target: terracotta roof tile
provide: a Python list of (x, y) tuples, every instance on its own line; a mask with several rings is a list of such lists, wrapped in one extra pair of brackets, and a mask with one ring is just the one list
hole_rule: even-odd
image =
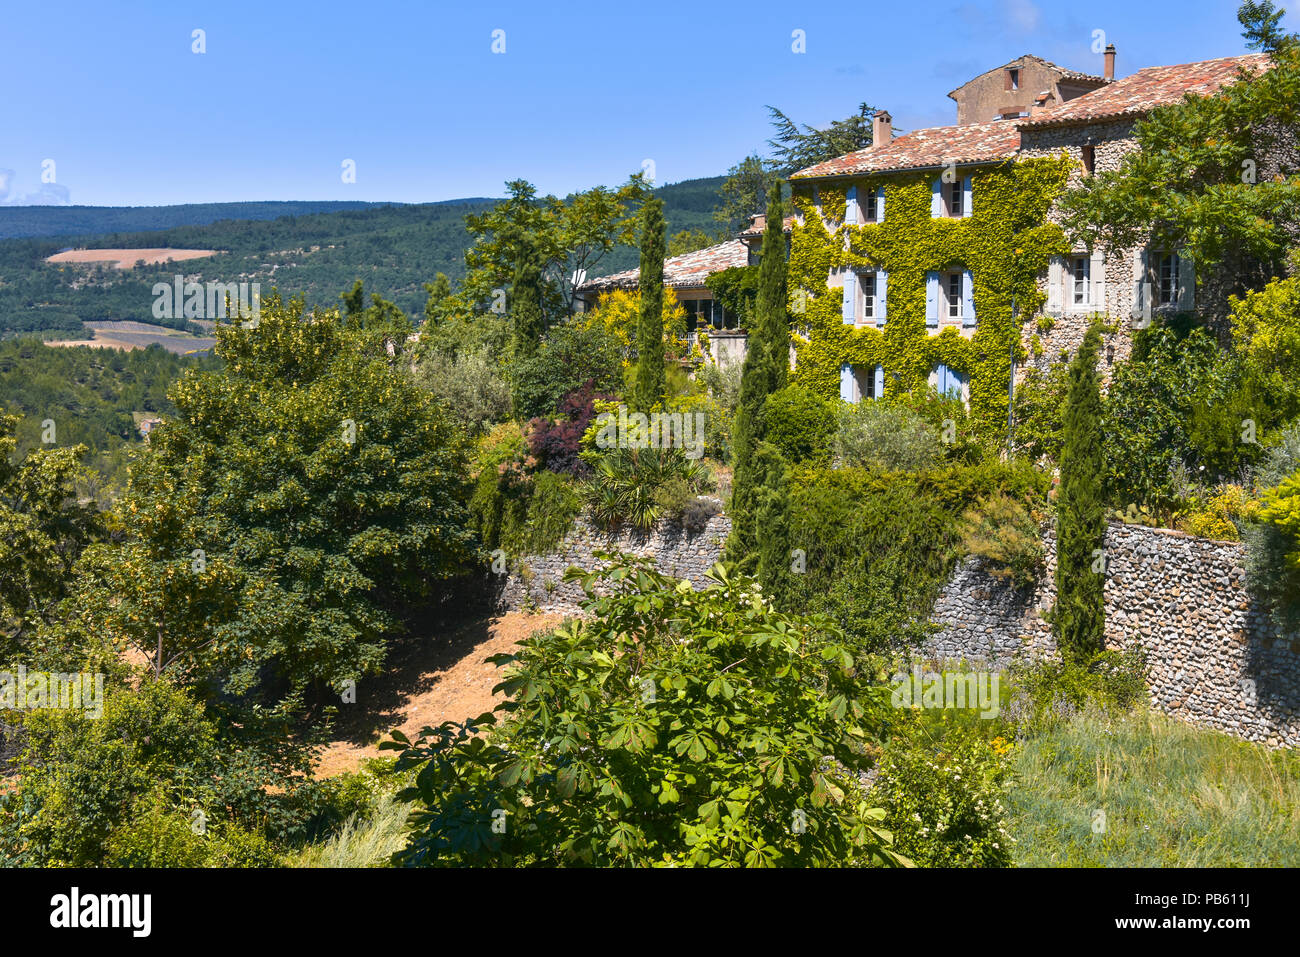
[[(730, 268), (747, 265), (749, 261), (749, 248), (740, 238), (667, 259), (664, 263), (664, 285), (674, 288), (695, 288), (702, 287), (706, 278), (713, 273)], [(578, 292), (584, 292), (636, 288), (639, 278), (639, 268), (592, 279), (578, 287)]]
[[(765, 214), (757, 214), (751, 217), (751, 225), (737, 235), (743, 238), (751, 238), (760, 236), (765, 232), (766, 219)], [(784, 217), (783, 224), (783, 232), (789, 232), (797, 218), (794, 214)]]
[(857, 151), (796, 172), (790, 179), (810, 179), (937, 167), (953, 163), (992, 162), (1013, 157), (1020, 148), (1019, 129), (1032, 130), (1056, 125), (1079, 124), (1114, 118), (1143, 115), (1160, 106), (1178, 102), (1186, 94), (1209, 95), (1236, 80), (1239, 68), (1259, 69), (1268, 65), (1266, 54), (1251, 54), (1178, 65), (1146, 68), (1031, 117), (987, 123), (922, 129), (900, 136), (887, 145)]
[(1032, 129), (1056, 125), (1086, 123), (1104, 119), (1145, 114), (1158, 107), (1179, 102), (1185, 94), (1209, 95), (1236, 80), (1240, 68), (1259, 70), (1268, 66), (1268, 57), (1264, 54), (1251, 54), (1170, 66), (1148, 67), (1062, 104), (1044, 113), (1024, 119), (1016, 124), (1020, 129)]
[(792, 174), (791, 179), (803, 179), (861, 174), (870, 172), (938, 167), (953, 163), (991, 162), (1012, 157), (1019, 148), (1020, 139), (1016, 124), (1010, 121), (921, 129), (903, 135), (882, 146), (875, 146), (820, 163)]

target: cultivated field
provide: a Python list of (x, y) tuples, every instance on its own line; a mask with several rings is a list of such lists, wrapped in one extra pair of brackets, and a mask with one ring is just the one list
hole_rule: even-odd
[(182, 354), (210, 350), (215, 343), (215, 338), (195, 335), (166, 327), (133, 321), (100, 321), (86, 324), (95, 332), (92, 339), (49, 341), (48, 346), (86, 346), (94, 348), (110, 348), (130, 350), (157, 344), (171, 352)]
[(50, 263), (75, 263), (79, 264), (107, 262), (115, 263), (117, 269), (131, 269), (141, 260), (150, 265), (173, 261), (180, 261), (210, 256), (216, 254), (218, 250), (204, 249), (180, 249), (163, 247), (158, 248), (108, 249), (73, 249), (54, 254), (45, 260)]

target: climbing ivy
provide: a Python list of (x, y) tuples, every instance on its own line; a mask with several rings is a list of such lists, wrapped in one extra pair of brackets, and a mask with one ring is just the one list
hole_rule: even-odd
[[(818, 186), (819, 213), (811, 184), (795, 182), (793, 200), (805, 220), (793, 229), (788, 284), (793, 312), (804, 309), (797, 325), (795, 381), (829, 399), (839, 396), (840, 364), (885, 368), (886, 396), (925, 388), (930, 372), (940, 363), (969, 376), (971, 413), (979, 430), (992, 433), (1006, 420), (1011, 351), (1014, 346), (1018, 363), (1026, 358), (1011, 311), (1014, 293), (1022, 322), (1039, 312), (1046, 298), (1035, 281), (1054, 255), (1068, 254), (1069, 246), (1061, 227), (1046, 220), (1053, 202), (1064, 190), (1072, 161), (1063, 155), (1007, 162), (973, 173), (973, 214), (965, 219), (931, 218), (932, 172), (866, 177), (857, 184), (860, 191), (885, 186), (885, 221), (851, 226), (842, 222), (847, 192), (845, 186)], [(925, 315), (925, 273), (958, 267), (972, 271), (977, 322), (971, 339), (950, 327), (935, 335), (927, 331)], [(887, 320), (883, 328), (847, 326), (842, 319), (842, 290), (827, 287), (829, 272), (848, 267), (888, 272)]]

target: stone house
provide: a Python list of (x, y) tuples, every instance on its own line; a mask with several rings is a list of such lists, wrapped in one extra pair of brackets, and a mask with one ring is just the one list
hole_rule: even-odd
[[(982, 174), (1035, 157), (1069, 157), (1067, 188), (1100, 171), (1117, 168), (1124, 155), (1136, 148), (1134, 125), (1155, 108), (1180, 101), (1185, 95), (1209, 95), (1237, 78), (1240, 70), (1267, 68), (1267, 57), (1259, 54), (1143, 69), (1123, 78), (1114, 78), (1115, 47), (1104, 52), (1104, 76), (1082, 75), (1028, 55), (974, 78), (950, 94), (958, 106), (958, 124), (893, 135), (891, 115), (882, 110), (875, 118), (873, 146), (799, 171), (790, 178), (797, 195), (809, 196), (818, 213), (855, 227), (876, 224), (888, 229), (891, 185), (931, 176), (931, 218), (953, 220), (969, 218), (981, 202)], [(1020, 343), (1031, 358), (1013, 372), (1018, 381), (1029, 367), (1044, 366), (1077, 348), (1091, 316), (1100, 313), (1119, 321), (1119, 333), (1107, 337), (1106, 364), (1129, 355), (1132, 329), (1162, 314), (1197, 308), (1197, 284), (1191, 262), (1172, 249), (1105, 251), (1076, 245), (1068, 256), (1055, 256), (1037, 278), (1044, 305), (1039, 313), (1018, 312)], [(934, 262), (913, 280), (924, 285), (926, 334), (937, 337), (950, 328), (967, 340), (978, 335), (980, 310), (992, 307), (986, 285), (962, 262)], [(884, 269), (832, 268), (826, 286), (840, 297), (844, 325), (884, 330), (890, 310), (898, 300), (921, 296), (921, 289), (900, 289)], [(851, 401), (883, 395), (887, 364), (862, 367), (845, 360), (839, 370), (841, 398)], [(935, 364), (928, 381), (941, 392), (971, 398), (970, 370)], [(1009, 367), (998, 370), (1005, 398)], [(1056, 220), (1054, 203), (1044, 219)], [(1004, 258), (1016, 251), (1004, 243)], [(826, 209), (827, 201), (844, 208)]]
[(1103, 86), (1113, 78), (1114, 46), (1108, 49), (1107, 72), (1104, 76), (1089, 75), (1066, 69), (1039, 57), (1027, 54), (977, 76), (948, 94), (957, 104), (957, 125), (1013, 119), (1029, 115), (1032, 109), (1067, 102)]
[[(708, 277), (723, 270), (756, 264), (765, 228), (765, 215), (751, 215), (751, 224), (734, 239), (677, 256), (666, 258), (664, 262), (664, 285), (672, 291), (687, 313), (688, 341), (695, 341), (700, 331), (707, 331), (714, 359), (719, 363), (743, 362), (747, 332), (738, 327), (737, 316), (728, 314), (706, 284)], [(576, 298), (583, 312), (595, 308), (601, 295), (613, 290), (636, 291), (639, 283), (639, 267), (585, 281), (576, 288)], [(795, 220), (793, 215), (785, 220), (784, 229), (788, 234)]]

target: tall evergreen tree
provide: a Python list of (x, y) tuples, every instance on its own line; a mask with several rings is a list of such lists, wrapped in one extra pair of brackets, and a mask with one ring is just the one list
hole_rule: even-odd
[(727, 551), (739, 561), (756, 549), (755, 514), (758, 489), (766, 472), (753, 467), (752, 459), (758, 444), (767, 434), (763, 408), (768, 396), (788, 384), (790, 337), (786, 292), (786, 244), (783, 229), (784, 209), (780, 181), (770, 187), (759, 271), (759, 285), (742, 373), (741, 392), (733, 431), (734, 473), (731, 513), (733, 529)]
[(638, 357), (635, 388), (635, 403), (638, 410), (648, 412), (665, 398), (665, 376), (663, 332), (663, 272), (666, 238), (662, 199), (650, 198), (642, 207), (643, 222), (640, 249), (639, 293), (640, 297), (640, 312), (636, 338)]
[(514, 268), (507, 311), (512, 318), (515, 355), (521, 357), (534, 354), (546, 329), (545, 297), (546, 290), (542, 267), (534, 245), (522, 231), (515, 230), (511, 232), (516, 241), (518, 252)]
[(791, 552), (788, 487), (788, 464), (777, 448), (767, 442), (761, 442), (755, 450), (752, 460), (753, 471), (757, 479), (754, 500), (756, 545), (758, 554), (757, 575), (766, 595), (777, 600), (784, 596), (790, 570)]
[(1098, 553), (1103, 548), (1106, 525), (1101, 488), (1103, 461), (1101, 421), (1102, 408), (1096, 364), (1101, 342), (1100, 325), (1092, 324), (1069, 368), (1069, 381), (1064, 417), (1058, 500), (1056, 585), (1057, 599), (1053, 620), (1057, 643), (1063, 657), (1078, 661), (1104, 649), (1104, 557)]

